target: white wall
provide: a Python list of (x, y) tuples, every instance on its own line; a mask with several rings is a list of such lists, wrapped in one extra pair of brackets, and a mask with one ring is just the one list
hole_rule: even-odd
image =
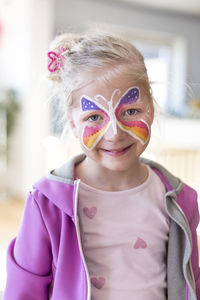
[[(188, 83), (195, 83), (200, 82), (199, 78), (200, 62), (199, 56), (200, 42), (199, 34), (200, 30), (200, 17), (194, 17), (190, 15), (157, 11), (152, 10), (148, 10), (142, 7), (136, 6), (118, 1), (86, 0), (59, 0), (56, 5), (55, 28), (56, 33), (60, 31), (69, 30), (78, 30), (89, 21), (118, 25), (134, 31), (138, 29), (139, 31), (144, 30), (151, 36), (160, 33), (161, 36), (167, 35), (173, 37), (180, 36), (180, 38), (185, 39), (187, 46), (187, 66), (186, 70)], [(200, 97), (200, 85), (192, 84), (193, 96)]]
[(1, 75), (0, 82), (0, 88), (15, 88), (20, 94), (20, 98), (21, 110), (19, 115), (17, 124), (10, 143), (11, 148), (10, 157), (8, 164), (7, 181), (8, 190), (13, 194), (20, 195), (27, 192), (31, 185), (44, 171), (44, 157), (42, 141), (48, 132), (48, 112), (45, 103), (43, 80), (45, 76), (47, 61), (47, 52), (54, 25), (54, 0), (16, 0), (14, 1), (4, 1), (1, 7), (3, 11), (1, 15), (3, 22), (3, 29), (2, 46), (0, 58)]

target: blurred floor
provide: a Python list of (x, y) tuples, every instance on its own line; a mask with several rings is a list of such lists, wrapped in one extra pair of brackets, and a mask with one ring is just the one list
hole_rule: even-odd
[(0, 264), (1, 268), (0, 275), (0, 299), (2, 299), (2, 293), (4, 289), (6, 280), (6, 251), (9, 243), (12, 238), (15, 237), (18, 231), (23, 211), (24, 206), (24, 202), (22, 200), (18, 199), (13, 199), (15, 200), (12, 200), (0, 202)]

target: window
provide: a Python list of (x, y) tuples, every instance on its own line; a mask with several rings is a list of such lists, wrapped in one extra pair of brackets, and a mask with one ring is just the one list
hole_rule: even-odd
[(186, 86), (185, 82), (186, 74), (186, 54), (185, 41), (179, 38), (171, 39), (171, 42), (153, 43), (147, 42), (135, 41), (134, 44), (141, 52), (144, 56), (148, 74), (150, 80), (153, 84), (152, 85), (153, 95), (156, 101), (163, 111), (176, 116), (180, 117), (185, 116), (187, 112), (185, 100), (186, 98)]

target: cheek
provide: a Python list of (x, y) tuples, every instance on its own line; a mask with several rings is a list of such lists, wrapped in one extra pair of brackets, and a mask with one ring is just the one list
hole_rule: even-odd
[(128, 133), (135, 138), (140, 141), (143, 145), (148, 141), (150, 134), (150, 128), (147, 122), (143, 120), (135, 120), (133, 121), (126, 122), (124, 121), (118, 122), (119, 127), (124, 131)]
[(96, 126), (90, 126), (92, 127), (86, 126), (82, 128), (81, 137), (81, 141), (82, 145), (88, 149), (88, 150), (92, 150), (104, 135), (109, 125), (109, 121), (108, 119), (100, 125)]

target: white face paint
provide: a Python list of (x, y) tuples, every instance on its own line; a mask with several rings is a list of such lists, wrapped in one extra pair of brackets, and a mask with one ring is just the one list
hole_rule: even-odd
[[(140, 101), (140, 92), (138, 87), (130, 87), (123, 95), (114, 107), (113, 103), (113, 99), (115, 95), (121, 93), (119, 89), (115, 89), (112, 94), (111, 98), (109, 101), (99, 94), (92, 99), (86, 95), (81, 96), (81, 108), (83, 112), (89, 112), (88, 120), (92, 117), (97, 119), (91, 122), (90, 126), (86, 125), (83, 129), (81, 139), (83, 146), (90, 150), (92, 150), (100, 140), (103, 136), (110, 126), (112, 126), (114, 135), (118, 134), (117, 133), (117, 125), (122, 130), (128, 133), (132, 136), (137, 139), (143, 144), (147, 142), (149, 135), (149, 125), (143, 120), (132, 118), (136, 114), (131, 115), (131, 111), (135, 112), (135, 109), (131, 107), (134, 103)], [(106, 108), (97, 101), (104, 100), (109, 109)], [(130, 115), (125, 117), (121, 112), (123, 111), (126, 113), (129, 111)]]
[(98, 98), (104, 100), (108, 106), (108, 111), (104, 108), (105, 112), (106, 111), (110, 118), (110, 123), (112, 126), (114, 135), (118, 134), (117, 133), (117, 122), (115, 114), (115, 108), (113, 106), (113, 99), (116, 93), (120, 94), (122, 92), (118, 89), (115, 89), (112, 94), (111, 97), (111, 99), (109, 101), (104, 98), (105, 97), (101, 95), (97, 95), (94, 97), (98, 102)]

